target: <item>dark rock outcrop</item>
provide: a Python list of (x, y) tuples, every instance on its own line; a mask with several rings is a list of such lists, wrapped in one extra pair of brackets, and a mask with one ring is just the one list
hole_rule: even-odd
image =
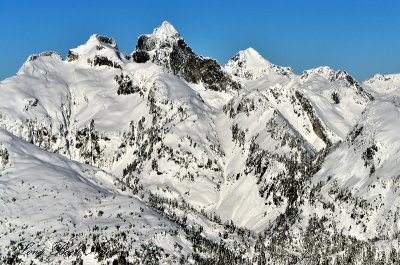
[(31, 55), (28, 59), (28, 61), (34, 61), (38, 59), (38, 58), (45, 57), (50, 57), (54, 55), (55, 56), (60, 57), (60, 55), (56, 52), (50, 51), (46, 51), (48, 52), (45, 52), (38, 54)]
[(221, 67), (216, 60), (199, 56), (187, 45), (183, 39), (168, 22), (164, 22), (162, 26), (156, 29), (153, 34), (140, 36), (137, 43), (135, 50), (132, 56), (134, 61), (141, 63), (149, 61), (167, 68), (175, 75), (191, 83), (203, 83), (207, 89), (219, 91), (223, 91), (231, 89), (236, 90), (241, 88), (241, 85), (233, 80)]
[(88, 59), (88, 63), (92, 65), (93, 66), (107, 66), (119, 69), (122, 69), (121, 65), (116, 62), (111, 61), (111, 60), (104, 56), (102, 56), (96, 55), (93, 60)]
[(296, 90), (295, 94), (296, 98), (301, 102), (303, 110), (306, 112), (309, 118), (312, 123), (312, 126), (315, 133), (319, 138), (329, 146), (331, 145), (331, 143), (326, 135), (326, 134), (325, 130), (316, 114), (314, 113), (313, 108), (311, 104), (307, 98), (302, 94)]

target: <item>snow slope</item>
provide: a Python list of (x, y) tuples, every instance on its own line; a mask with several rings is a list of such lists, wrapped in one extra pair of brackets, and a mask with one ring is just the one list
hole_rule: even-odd
[[(166, 232), (179, 229), (176, 225), (167, 220), (134, 197), (123, 194), (114, 187), (113, 177), (96, 168), (71, 161), (60, 155), (50, 153), (1, 130), (0, 135), (1, 146), (7, 150), (9, 155), (8, 161), (1, 173), (0, 186), (2, 191), (0, 203), (1, 221), (1, 254), (5, 256), (8, 251), (15, 247), (20, 248), (20, 252), (28, 254), (23, 261), (32, 260), (36, 262), (51, 263), (58, 261), (71, 262), (75, 257), (69, 257), (68, 252), (85, 253), (82, 260), (95, 264), (96, 258), (102, 255), (90, 249), (91, 245), (100, 244), (108, 241), (111, 249), (116, 248), (119, 244), (128, 245), (132, 250), (141, 248), (141, 244), (155, 244), (164, 248), (165, 253), (172, 254), (170, 258), (162, 257), (167, 261), (178, 260), (177, 249), (165, 247), (179, 244), (185, 247), (182, 253), (190, 253), (187, 243), (181, 234), (170, 236)], [(62, 246), (68, 243), (68, 250), (56, 250), (57, 246)], [(115, 246), (112, 246), (111, 238), (116, 239)], [(58, 252), (58, 255), (50, 255)]]

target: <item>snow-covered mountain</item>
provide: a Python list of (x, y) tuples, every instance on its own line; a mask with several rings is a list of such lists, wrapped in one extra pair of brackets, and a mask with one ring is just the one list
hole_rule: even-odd
[(53, 51), (30, 56), (16, 75), (0, 82), (0, 186), (1, 190), (0, 253), (3, 262), (65, 263), (118, 262), (122, 263), (165, 264), (322, 264), (372, 264), (379, 262), (397, 264), (399, 260), (398, 179), (400, 175), (400, 127), (400, 78), (396, 75), (377, 75), (361, 84), (346, 72), (323, 67), (308, 70), (297, 76), (290, 68), (273, 65), (252, 48), (239, 52), (223, 67), (215, 60), (197, 55), (170, 23), (165, 22), (152, 33), (140, 36), (133, 53), (121, 52), (113, 38), (93, 34), (86, 43), (70, 51), (65, 59)]

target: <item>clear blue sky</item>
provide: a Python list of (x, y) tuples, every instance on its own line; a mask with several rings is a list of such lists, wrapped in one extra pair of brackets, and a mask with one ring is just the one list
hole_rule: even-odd
[(48, 50), (59, 51), (64, 57), (68, 50), (85, 42), (92, 33), (99, 33), (116, 38), (118, 45), (123, 52), (133, 52), (138, 35), (150, 32), (164, 20), (170, 21), (195, 51), (202, 55), (215, 58), (223, 64), (238, 51), (252, 46), (273, 63), (291, 67), (298, 73), (310, 68), (327, 65), (335, 69), (344, 69), (361, 81), (377, 73), (400, 73), (400, 1), (380, 0), (375, 1), (367, 0), (328, 0), (224, 1), (155, 1), (80, 0), (62, 1), (27, 0), (0, 0), (0, 79), (14, 75), (29, 55)]

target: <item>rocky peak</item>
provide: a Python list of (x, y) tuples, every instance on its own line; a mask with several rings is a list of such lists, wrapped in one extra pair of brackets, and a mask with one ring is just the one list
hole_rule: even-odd
[(113, 38), (98, 34), (92, 34), (86, 43), (74, 49), (76, 51), (82, 54), (94, 49), (97, 50), (109, 49), (117, 51), (118, 47), (116, 42), (114, 38)]
[(116, 42), (114, 38), (108, 37), (101, 35), (97, 34), (93, 34), (89, 39), (87, 43), (91, 43), (95, 42), (96, 44), (100, 44), (109, 46), (113, 48), (118, 49)]
[(178, 45), (178, 40), (182, 46), (184, 42), (179, 34), (173, 26), (168, 22), (164, 21), (161, 26), (155, 29), (152, 34), (141, 35), (138, 40), (133, 56), (134, 61), (141, 63), (151, 61), (155, 63), (165, 67), (170, 68), (169, 59), (173, 47)]
[(156, 28), (152, 34), (145, 35), (141, 35), (138, 40), (135, 50), (132, 55), (134, 61), (138, 63), (144, 63), (149, 61), (169, 69), (172, 74), (176, 75), (190, 83), (203, 83), (206, 88), (219, 91), (230, 89), (237, 89), (241, 87), (240, 84), (232, 80), (222, 68), (216, 60), (205, 58), (196, 54), (185, 42), (173, 26), (168, 22), (164, 21), (160, 27)]
[(157, 37), (161, 39), (162, 38), (179, 38), (180, 36), (179, 34), (174, 27), (174, 26), (167, 21), (164, 21), (161, 25), (161, 26), (155, 29), (152, 35)]
[(275, 74), (288, 76), (292, 75), (292, 70), (287, 67), (282, 67), (275, 65), (271, 63), (267, 60), (262, 57), (256, 50), (250, 47), (248, 49), (238, 52), (224, 67), (226, 71), (235, 76), (249, 80), (257, 79), (261, 77), (272, 73)]
[(99, 55), (109, 57), (116, 57), (120, 58), (120, 52), (118, 51), (118, 47), (116, 42), (114, 38), (109, 37), (98, 34), (92, 34), (86, 43), (75, 48), (70, 50), (67, 55), (67, 61), (74, 61), (78, 59), (82, 56), (93, 57)]

